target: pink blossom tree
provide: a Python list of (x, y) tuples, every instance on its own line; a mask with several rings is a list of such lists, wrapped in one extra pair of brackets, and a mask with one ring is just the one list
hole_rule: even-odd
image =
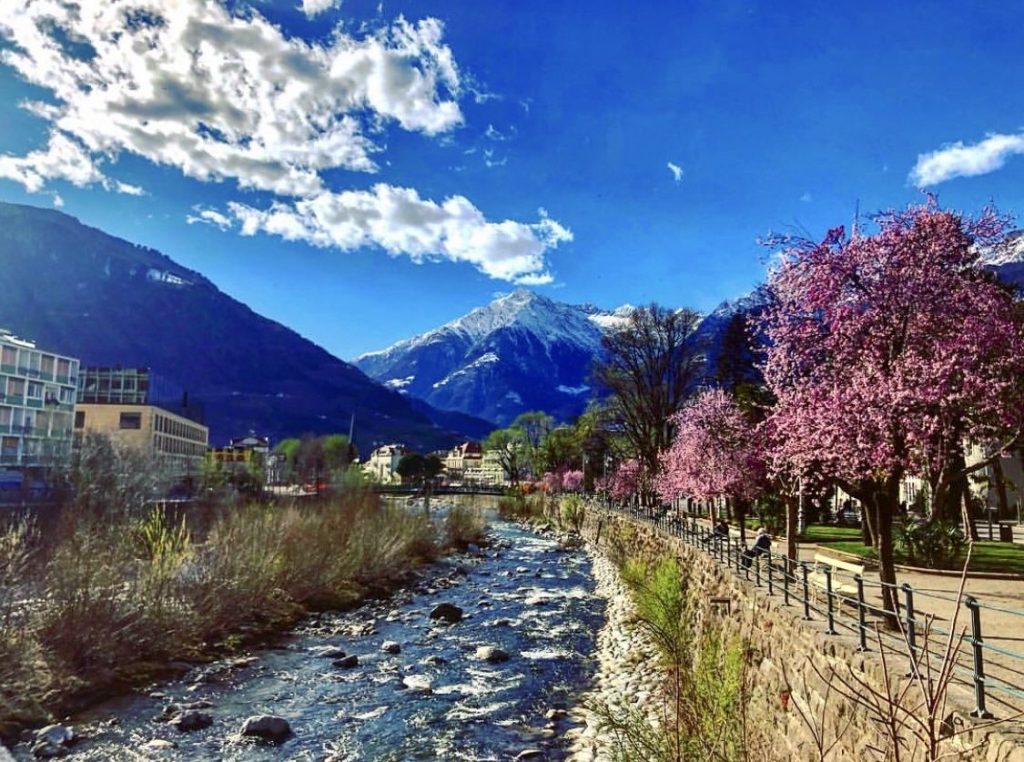
[(629, 459), (620, 463), (613, 474), (609, 479), (608, 493), (611, 498), (621, 502), (639, 493), (643, 485), (643, 469), (638, 459)]
[(562, 489), (566, 492), (577, 492), (582, 488), (584, 480), (584, 473), (580, 470), (567, 470), (562, 475)]
[(732, 503), (741, 534), (741, 540), (745, 540), (744, 517), (750, 502), (763, 492), (765, 485), (765, 466), (754, 424), (730, 395), (721, 390), (708, 390), (700, 393), (672, 418), (676, 433), (671, 445), (661, 456), (659, 476), (656, 485), (659, 496), (666, 501), (685, 496), (706, 500), (725, 498)]
[[(1024, 419), (1020, 379), (1024, 369), (1024, 338), (1011, 295), (983, 270), (978, 249), (1001, 237), (1006, 223), (989, 210), (974, 219), (941, 209), (933, 201), (877, 216), (877, 233), (845, 236), (842, 227), (831, 231), (821, 243), (802, 243), (786, 247), (768, 283), (772, 300), (761, 321), (766, 340), (764, 375), (776, 402), (764, 425), (771, 446), (770, 469), (780, 475), (822, 474), (863, 502), (880, 561), (882, 583), (895, 586), (892, 527), (901, 481), (906, 473), (923, 474), (931, 481), (934, 504), (941, 510), (950, 485), (969, 471), (980, 469), (1003, 449), (1018, 441)], [(970, 469), (951, 467), (967, 439), (979, 442), (1002, 439), (993, 451)], [(887, 609), (896, 611), (895, 587), (888, 587), (884, 598)]]

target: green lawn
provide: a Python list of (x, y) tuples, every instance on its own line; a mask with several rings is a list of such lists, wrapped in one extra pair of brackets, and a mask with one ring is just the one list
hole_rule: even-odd
[(802, 539), (807, 542), (828, 543), (846, 541), (859, 541), (861, 537), (861, 531), (859, 527), (852, 527), (828, 525), (811, 525), (806, 527)]
[[(1010, 573), (1024, 574), (1024, 545), (1012, 543), (982, 541), (975, 543), (969, 570), (979, 572)], [(868, 559), (876, 559), (874, 549), (864, 546), (860, 540), (831, 542), (828, 547)], [(897, 563), (905, 562), (897, 552)]]

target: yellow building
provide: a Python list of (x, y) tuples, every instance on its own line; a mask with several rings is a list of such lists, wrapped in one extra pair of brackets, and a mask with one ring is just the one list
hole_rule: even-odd
[(153, 405), (126, 404), (81, 403), (76, 406), (75, 419), (76, 434), (97, 433), (108, 435), (114, 441), (123, 443), (159, 457), (173, 474), (180, 476), (198, 475), (201, 471), (208, 444), (209, 432), (206, 426)]

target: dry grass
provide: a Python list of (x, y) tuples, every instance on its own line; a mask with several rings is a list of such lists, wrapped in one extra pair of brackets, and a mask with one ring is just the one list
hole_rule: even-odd
[[(354, 490), (330, 502), (307, 506), (243, 506), (218, 516), (199, 542), (185, 525), (158, 514), (105, 520), (68, 516), (45, 545), (40, 545), (27, 525), (17, 525), (0, 534), (0, 735), (9, 734), (21, 724), (45, 721), (51, 714), (66, 711), (85, 695), (94, 696), (127, 682), (143, 663), (154, 665), (199, 654), (206, 644), (243, 631), (273, 630), (291, 622), (306, 609), (339, 608), (395, 586), (415, 563), (435, 556), (443, 541), (428, 518), (382, 505), (370, 494)], [(479, 539), (483, 528), (460, 513), (444, 527), (447, 541)]]

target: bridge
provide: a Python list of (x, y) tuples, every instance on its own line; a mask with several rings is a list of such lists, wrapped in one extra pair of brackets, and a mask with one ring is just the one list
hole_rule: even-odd
[[(457, 495), (477, 495), (502, 496), (506, 493), (506, 489), (498, 486), (474, 485), (459, 486), (451, 485), (433, 486), (430, 491), (430, 496)], [(425, 491), (421, 486), (407, 485), (389, 485), (375, 484), (372, 488), (375, 493), (387, 495), (404, 495), (418, 497), (425, 496)]]

